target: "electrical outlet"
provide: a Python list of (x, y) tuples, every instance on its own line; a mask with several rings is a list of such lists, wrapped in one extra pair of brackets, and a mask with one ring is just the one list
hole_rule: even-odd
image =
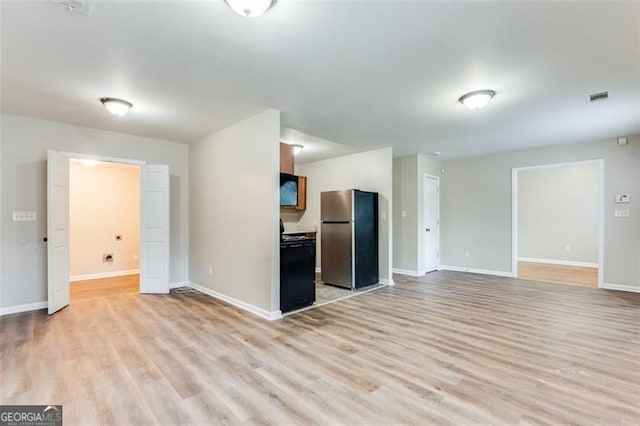
[(402, 211), (401, 215), (402, 217), (406, 217), (407, 216), (407, 212), (406, 211)]
[(212, 275), (213, 273), (213, 269), (212, 265), (209, 265), (208, 271), (209, 275)]
[(566, 252), (570, 252), (571, 251), (571, 247), (570, 245), (566, 245), (564, 248), (565, 253)]
[(616, 194), (614, 197), (614, 202), (617, 204), (623, 204), (628, 203), (630, 202), (630, 198), (629, 194)]
[(630, 210), (628, 209), (623, 209), (621, 210), (615, 210), (614, 212), (614, 216), (616, 217), (625, 218), (630, 217)]
[(465, 254), (465, 257), (470, 257), (471, 253), (468, 249), (464, 254)]
[(36, 212), (34, 211), (13, 211), (12, 218), (13, 221), (36, 221)]

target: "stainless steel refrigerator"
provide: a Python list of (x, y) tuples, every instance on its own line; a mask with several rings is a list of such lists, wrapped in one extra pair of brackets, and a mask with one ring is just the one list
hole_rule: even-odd
[(325, 283), (351, 289), (355, 289), (379, 283), (378, 232), (378, 194), (374, 192), (369, 192), (352, 189), (353, 190), (321, 192), (321, 278)]

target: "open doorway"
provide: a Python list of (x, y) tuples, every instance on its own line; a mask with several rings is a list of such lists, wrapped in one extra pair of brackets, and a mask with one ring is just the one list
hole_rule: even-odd
[[(119, 159), (108, 157), (91, 157), (87, 155), (59, 152), (48, 149), (47, 156), (47, 236), (44, 240), (47, 244), (47, 296), (48, 314), (53, 314), (69, 305), (71, 297), (70, 292), (70, 173), (71, 157), (83, 160), (95, 160), (113, 163), (136, 164), (139, 168), (139, 293), (169, 294), (170, 261), (170, 178), (168, 165), (152, 165), (136, 160)], [(93, 222), (98, 222), (97, 217), (92, 217)]]
[(513, 170), (514, 202), (514, 250), (513, 269), (517, 278), (594, 287), (598, 287), (602, 281), (602, 256), (603, 162), (599, 160), (518, 168)]
[(69, 166), (69, 265), (70, 299), (72, 303), (84, 300), (123, 294), (139, 292), (140, 194), (140, 165), (71, 158)]

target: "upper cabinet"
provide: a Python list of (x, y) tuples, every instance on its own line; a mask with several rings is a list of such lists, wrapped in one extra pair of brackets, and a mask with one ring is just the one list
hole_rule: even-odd
[(306, 209), (306, 195), (307, 179), (303, 176), (294, 176), (294, 150), (292, 145), (280, 142), (280, 171), (281, 175), (280, 188), (280, 202), (281, 208), (303, 211)]
[(294, 173), (294, 155), (293, 146), (280, 142), (280, 173), (287, 173), (293, 175)]

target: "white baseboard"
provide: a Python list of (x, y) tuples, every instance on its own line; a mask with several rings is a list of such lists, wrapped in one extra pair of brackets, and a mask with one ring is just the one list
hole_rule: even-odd
[(552, 264), (556, 265), (571, 266), (583, 267), (598, 268), (600, 264), (590, 262), (568, 261), (562, 260), (548, 259), (532, 258), (522, 257), (518, 257), (517, 261), (536, 263)]
[(129, 270), (117, 271), (101, 273), (80, 275), (73, 275), (68, 278), (70, 282), (78, 281), (95, 279), (110, 278), (130, 275), (139, 274), (139, 269), (135, 269), (133, 270)]
[(189, 286), (199, 291), (217, 299), (224, 301), (239, 308), (271, 321), (283, 318), (282, 317), (282, 312), (279, 310), (271, 312), (234, 298), (215, 291), (193, 282), (188, 282)]
[(410, 276), (417, 277), (424, 275), (424, 273), (420, 275), (420, 271), (412, 270), (408, 270), (396, 268), (393, 268), (392, 271), (393, 273)]
[(600, 287), (600, 288), (609, 290), (624, 291), (629, 292), (640, 293), (640, 286), (636, 286), (617, 284), (603, 283)]
[(40, 302), (28, 304), (12, 306), (8, 307), (0, 308), (0, 316), (36, 310), (44, 309), (48, 308), (48, 302), (44, 301), (45, 302)]
[(513, 277), (512, 272), (500, 271), (488, 270), (472, 268), (455, 266), (440, 265), (439, 270), (453, 271), (460, 272), (476, 273), (477, 274), (492, 275), (504, 277)]
[(381, 284), (391, 286), (395, 285), (395, 283), (391, 278), (391, 280), (384, 278), (379, 278), (379, 284)]

